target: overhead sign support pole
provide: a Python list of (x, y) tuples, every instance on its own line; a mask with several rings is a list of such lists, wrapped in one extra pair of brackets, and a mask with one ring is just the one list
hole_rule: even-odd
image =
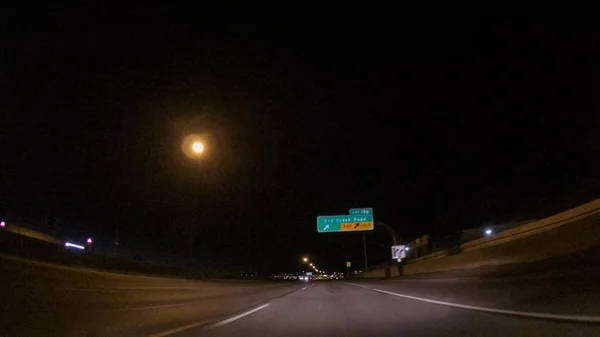
[(363, 246), (364, 252), (365, 268), (365, 272), (367, 272), (368, 266), (367, 257), (366, 240), (365, 232), (362, 233), (363, 239)]

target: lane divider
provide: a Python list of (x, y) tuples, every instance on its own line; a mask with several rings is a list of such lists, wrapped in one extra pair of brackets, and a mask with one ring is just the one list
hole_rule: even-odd
[(448, 302), (434, 300), (401, 294), (373, 288), (372, 290), (382, 293), (409, 299), (416, 300), (428, 303), (477, 311), (500, 314), (533, 318), (554, 320), (571, 322), (586, 323), (600, 323), (600, 316), (590, 316), (568, 315), (555, 314), (531, 312), (517, 311), (474, 306)]
[(207, 321), (203, 321), (195, 323), (194, 323), (176, 328), (165, 331), (155, 334), (149, 335), (149, 337), (163, 337), (189, 330), (208, 323), (211, 321), (209, 320), (205, 320)]
[[(215, 321), (215, 319), (211, 319), (182, 326), (155, 334), (149, 335), (149, 337), (163, 337), (175, 334), (205, 325), (211, 322)], [(210, 329), (222, 326), (227, 324), (258, 311), (267, 307), (272, 304), (268, 303), (253, 309), (247, 311), (243, 313), (216, 323), (212, 325), (205, 327)], [(309, 287), (305, 285), (305, 287), (301, 289), (297, 289), (276, 298), (279, 298), (295, 292), (304, 290)], [(167, 307), (172, 307), (181, 306), (181, 304), (175, 304), (173, 305), (159, 306), (160, 308)], [(153, 307), (141, 308), (142, 309), (157, 308), (157, 306)]]
[(112, 311), (139, 311), (148, 310), (161, 309), (172, 308), (197, 305), (206, 303), (207, 299), (191, 302), (187, 302), (171, 304), (157, 305), (143, 307), (123, 308), (119, 308), (111, 310)]
[[(263, 305), (245, 312), (241, 314), (235, 316), (222, 321), (218, 322), (207, 327), (209, 329), (216, 328), (230, 323), (246, 316), (263, 309), (271, 305), (271, 303), (268, 303)], [(295, 290), (287, 294), (284, 294), (284, 295), (280, 297), (293, 293), (297, 291), (302, 291), (308, 288), (308, 286), (306, 286), (298, 290)]]
[(263, 305), (230, 318), (225, 320), (221, 321), (209, 326), (208, 328), (214, 328), (222, 326), (230, 323), (246, 316), (263, 309), (269, 306), (272, 303), (268, 303)]

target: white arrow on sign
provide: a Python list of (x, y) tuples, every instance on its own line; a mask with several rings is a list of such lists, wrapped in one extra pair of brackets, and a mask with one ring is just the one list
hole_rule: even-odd
[(323, 230), (325, 231), (326, 230), (329, 228), (329, 225), (326, 225)]

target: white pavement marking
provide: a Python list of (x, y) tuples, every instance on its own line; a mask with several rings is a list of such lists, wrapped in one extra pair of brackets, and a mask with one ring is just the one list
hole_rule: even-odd
[(149, 335), (149, 337), (162, 337), (167, 336), (181, 332), (192, 329), (199, 326), (203, 325), (211, 321), (207, 320), (183, 326), (169, 330), (160, 333)]
[(269, 306), (272, 303), (268, 303), (261, 306), (248, 311), (238, 315), (225, 320), (221, 321), (210, 326), (208, 327), (210, 328), (214, 328), (222, 326), (232, 322), (246, 316), (263, 309)]
[(518, 311), (498, 309), (475, 306), (465, 305), (456, 303), (446, 302), (411, 296), (396, 293), (378, 289), (372, 289), (375, 291), (391, 295), (409, 299), (416, 300), (428, 303), (466, 309), (478, 311), (525, 317), (545, 319), (574, 322), (587, 323), (600, 323), (600, 316), (590, 316), (568, 315), (555, 314), (531, 312)]
[(307, 286), (306, 286), (302, 288), (301, 287), (300, 291), (307, 289)]
[(366, 289), (370, 290), (372, 289), (365, 286), (353, 283), (345, 282), (347, 284), (356, 286)]
[(205, 301), (207, 300), (201, 300), (203, 301), (187, 302), (174, 304), (158, 305), (143, 307), (126, 308), (122, 308), (114, 309), (114, 311), (135, 311), (148, 310), (157, 309), (170, 308), (186, 306), (196, 305), (207, 302)]

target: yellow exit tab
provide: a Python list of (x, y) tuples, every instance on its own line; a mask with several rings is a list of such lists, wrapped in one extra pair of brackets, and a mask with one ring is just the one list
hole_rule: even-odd
[(340, 230), (343, 231), (364, 230), (369, 230), (373, 229), (373, 222), (359, 222), (349, 223), (345, 222), (340, 224)]

